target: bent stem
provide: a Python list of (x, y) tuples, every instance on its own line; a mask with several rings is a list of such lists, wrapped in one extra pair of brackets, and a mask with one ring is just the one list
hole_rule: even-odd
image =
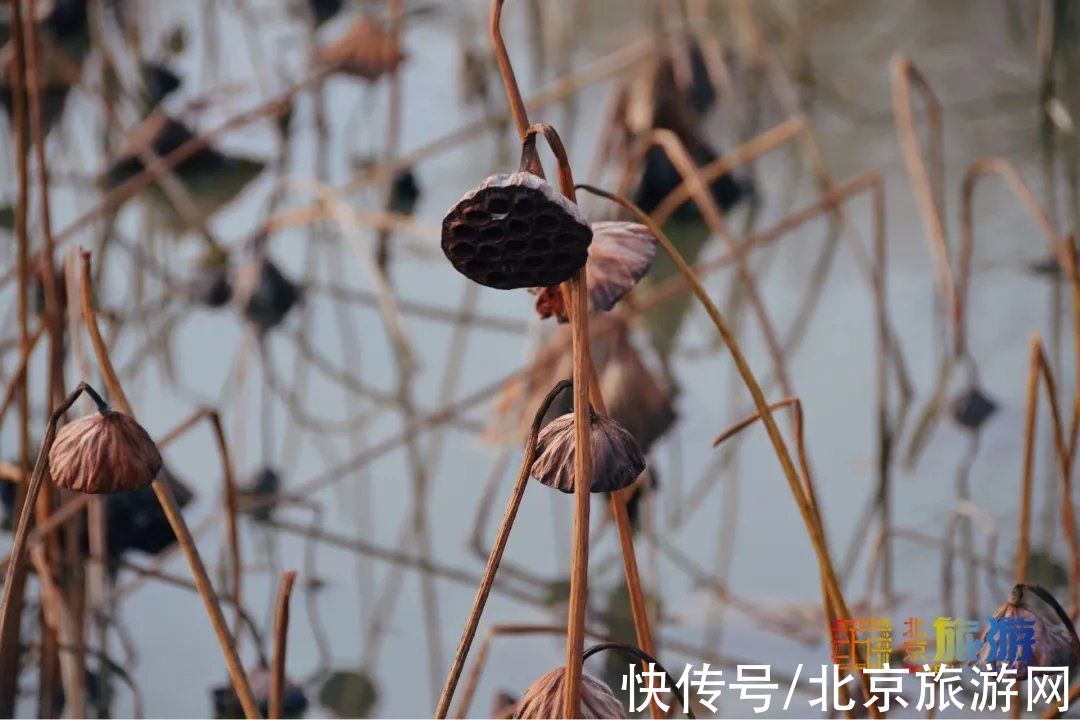
[(275, 620), (274, 650), (272, 664), (271, 683), (268, 713), (268, 718), (274, 720), (283, 717), (287, 637), (289, 621), (289, 602), (297, 575), (297, 571), (288, 571), (282, 574), (278, 592)]
[(535, 459), (538, 433), (544, 417), (555, 398), (573, 383), (565, 380), (555, 385), (544, 398), (536, 412), (526, 444), (519, 472), (493, 545), (451, 667), (440, 696), (435, 715), (439, 720), (446, 717), (475, 635), (481, 617), (495, 580), (498, 569), (528, 481), (532, 465)]
[[(160, 476), (150, 481), (154, 492), (184, 553), (225, 659), (230, 678), (247, 718), (257, 718), (261, 716), (246, 673), (235, 646), (235, 641), (228, 628), (219, 600), (198, 550), (169, 485), (161, 481)], [(117, 376), (102, 338), (91, 296), (90, 253), (83, 250), (81, 274), (81, 300), (84, 320), (101, 371), (110, 394), (121, 411), (133, 416), (133, 412)]]
[(5, 574), (2, 599), (0, 599), (0, 647), (7, 647), (6, 643), (9, 624), (15, 622), (11, 615), (16, 586), (15, 580), (21, 569), (24, 552), (34, 512), (35, 502), (48, 467), (48, 455), (54, 442), (59, 422), (62, 417), (84, 391), (90, 394), (99, 408), (104, 407), (104, 400), (87, 384), (83, 381), (53, 412), (50, 417), (26, 492)]

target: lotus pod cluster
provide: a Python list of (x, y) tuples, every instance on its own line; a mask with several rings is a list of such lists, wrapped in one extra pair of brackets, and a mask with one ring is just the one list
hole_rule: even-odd
[[(560, 667), (545, 674), (528, 688), (517, 705), (513, 718), (555, 718), (562, 717), (565, 680), (565, 669)], [(626, 718), (627, 716), (621, 703), (606, 684), (586, 674), (581, 675), (581, 701), (580, 710), (582, 718)]]
[(131, 416), (106, 408), (72, 422), (60, 428), (48, 455), (49, 470), (54, 483), (63, 488), (89, 494), (103, 494), (136, 490), (148, 485), (162, 469), (162, 458), (155, 444), (143, 427)]
[(560, 194), (539, 176), (523, 171), (508, 175), (494, 175), (462, 198), (445, 216), (442, 225), (442, 249), (454, 267), (465, 276), (480, 284), (498, 289), (553, 286), (568, 280), (585, 265), (593, 232), (578, 206)]
[[(592, 459), (592, 476), (589, 486), (590, 492), (613, 492), (630, 486), (645, 469), (645, 462), (638, 444), (630, 433), (611, 418), (590, 412), (590, 428)], [(576, 482), (574, 465), (575, 451), (574, 413), (568, 413), (557, 418), (544, 427), (537, 438), (537, 457), (531, 469), (532, 476), (540, 482), (565, 493), (574, 493)]]

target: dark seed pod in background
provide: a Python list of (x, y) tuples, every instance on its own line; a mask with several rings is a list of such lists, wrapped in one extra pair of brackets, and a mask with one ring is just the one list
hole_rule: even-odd
[(394, 174), (390, 195), (389, 210), (402, 215), (412, 215), (421, 194), (421, 189), (412, 169), (401, 169)]
[[(1020, 657), (1026, 647), (1020, 642), (1000, 642), (991, 635), (992, 625), (984, 633), (978, 662), (1005, 662), (1016, 669), (1018, 679), (1027, 679), (1029, 666), (1075, 668), (1080, 660), (1080, 642), (1073, 624), (1065, 611), (1049, 591), (1037, 585), (1016, 584), (1013, 589), (1010, 598), (994, 615), (995, 621), (1009, 620), (1033, 624), (1034, 637), (1029, 658)], [(998, 657), (1002, 651), (1014, 653), (1012, 657)]]
[[(240, 512), (249, 512), (256, 521), (265, 523), (271, 521), (276, 503), (263, 502), (279, 493), (281, 482), (279, 474), (273, 468), (263, 467), (254, 476), (247, 486), (239, 489)], [(250, 511), (245, 507), (254, 507)]]
[[(216, 718), (231, 718), (244, 717), (243, 709), (232, 685), (228, 684), (212, 689), (212, 699)], [(309, 702), (302, 688), (290, 679), (286, 677), (283, 695), (282, 718), (302, 718), (308, 708)], [(260, 667), (250, 672), (248, 678), (253, 692), (263, 718), (269, 715), (269, 705), (271, 681), (271, 673), (266, 667)]]
[[(111, 561), (117, 561), (127, 552), (134, 550), (151, 555), (157, 555), (176, 543), (176, 536), (152, 488), (147, 486), (128, 493), (116, 493), (106, 497), (107, 554)], [(193, 490), (164, 466), (158, 475), (170, 488), (180, 509), (188, 506), (194, 497)]]
[(264, 333), (279, 324), (302, 296), (302, 289), (284, 276), (274, 263), (263, 254), (259, 252), (242, 265), (237, 272), (233, 284), (233, 292), (247, 320), (253, 324), (260, 333)]
[(135, 490), (147, 486), (162, 468), (162, 459), (156, 446), (144, 428), (134, 419), (126, 414), (103, 407), (99, 411), (64, 425), (58, 432), (49, 453), (48, 469), (54, 483), (62, 488), (88, 494), (111, 493)]
[[(591, 224), (593, 238), (588, 250), (588, 258), (586, 264), (587, 292), (591, 309), (597, 311), (610, 311), (623, 296), (627, 294), (648, 271), (656, 254), (656, 240), (646, 226), (637, 223), (616, 221), (602, 221)], [(557, 287), (542, 288), (537, 295), (536, 308), (541, 317), (546, 318), (553, 315), (561, 322), (567, 322), (567, 315), (561, 292)]]
[(142, 79), (146, 91), (148, 104), (151, 108), (157, 105), (168, 96), (181, 87), (181, 78), (164, 64), (149, 61), (142, 64)]
[(950, 408), (953, 419), (960, 425), (972, 431), (979, 429), (997, 410), (997, 404), (977, 387), (972, 386), (954, 398), (950, 404)]
[(517, 707), (517, 698), (507, 692), (499, 691), (495, 696), (492, 702), (491, 709), (488, 716), (494, 720), (505, 720), (514, 717)]
[(592, 231), (580, 209), (541, 178), (529, 172), (521, 171), (510, 175), (495, 175), (467, 194), (447, 213), (442, 222), (442, 249), (454, 267), (469, 279), (486, 286), (501, 289), (554, 286), (569, 279), (586, 263)]
[[(39, 314), (44, 314), (46, 307), (46, 279), (45, 274), (47, 266), (44, 253), (40, 252), (33, 255), (30, 259), (28, 268), (33, 294), (33, 308)], [(67, 305), (66, 278), (62, 269), (54, 265), (53, 274), (57, 299), (60, 311), (65, 312)]]
[[(591, 413), (592, 475), (589, 487), (590, 492), (613, 492), (627, 487), (634, 482), (645, 468), (645, 461), (632, 435), (608, 417)], [(566, 493), (574, 493), (576, 480), (574, 476), (575, 438), (573, 413), (569, 413), (552, 421), (540, 432), (537, 442), (537, 456), (531, 470), (531, 476), (546, 485)]]
[(345, 0), (307, 0), (307, 3), (313, 15), (316, 25), (321, 25), (335, 16), (339, 13), (343, 6)]
[[(513, 718), (558, 718), (563, 716), (563, 700), (565, 681), (565, 668), (557, 668), (547, 673), (535, 682), (526, 690), (518, 704)], [(587, 674), (581, 674), (581, 700), (580, 709), (582, 718), (627, 718), (626, 713), (621, 703), (615, 696), (607, 685)]]

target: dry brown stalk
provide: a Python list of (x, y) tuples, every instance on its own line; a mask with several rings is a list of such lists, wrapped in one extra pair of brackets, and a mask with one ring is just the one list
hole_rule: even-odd
[[(207, 612), (219, 641), (233, 685), (247, 718), (260, 718), (259, 709), (235, 644), (221, 609), (220, 603), (193, 539), (169, 485), (155, 477), (151, 485), (185, 555)], [(132, 408), (117, 377), (98, 327), (97, 319), (91, 296), (90, 254), (84, 251), (82, 257), (81, 289), (83, 318), (101, 371), (114, 402), (121, 411), (133, 416)]]
[(286, 652), (289, 621), (289, 602), (297, 575), (297, 571), (288, 571), (283, 574), (279, 585), (275, 618), (274, 647), (271, 676), (271, 685), (268, 712), (268, 719), (275, 720), (281, 718), (283, 713), (286, 678)]
[[(575, 404), (575, 426), (579, 442), (577, 446), (587, 452), (575, 453), (576, 460), (575, 477), (580, 478), (592, 477), (588, 471), (588, 403), (591, 396), (599, 410), (603, 412), (603, 403), (588, 350), (588, 312), (586, 303), (585, 271), (584, 266), (578, 276), (561, 290), (570, 312), (573, 329)], [(568, 656), (577, 646), (577, 658), (572, 665), (568, 663), (568, 679), (566, 683), (566, 715), (576, 718), (579, 702), (582, 638), (581, 631), (584, 623), (585, 593), (583, 573), (587, 575), (587, 568), (578, 567), (583, 555), (587, 558), (589, 494), (575, 492), (574, 567), (571, 579), (571, 620), (567, 643)], [(616, 523), (638, 644), (651, 654), (654, 647), (648, 621), (648, 611), (640, 578), (626, 504), (626, 493), (612, 493), (610, 504)], [(523, 143), (528, 140), (530, 126), (526, 110), (500, 29), (503, 0), (493, 0), (489, 29), (514, 122)], [(573, 201), (576, 197), (569, 164), (557, 135), (544, 133), (557, 156), (562, 149), (562, 157), (559, 162), (560, 190)], [(659, 716), (661, 710), (653, 703), (651, 710), (654, 718)], [(578, 346), (583, 343), (583, 352), (579, 354)], [(582, 307), (573, 309), (579, 299)], [(536, 162), (537, 169), (542, 175), (542, 168)], [(576, 598), (574, 588), (580, 588)]]
[(555, 398), (572, 383), (564, 380), (553, 387), (537, 409), (523, 453), (522, 463), (493, 545), (468, 618), (451, 667), (438, 702), (435, 718), (446, 718), (459, 679), (473, 641), (482, 614), (497, 574), (500, 562), (529, 479), (529, 474), (536, 455), (537, 436), (544, 417)]
[[(748, 364), (737, 341), (730, 332), (726, 322), (689, 266), (668, 238), (649, 216), (627, 199), (588, 185), (578, 185), (582, 189), (616, 203), (632, 213), (638, 221), (647, 226), (684, 276), (722, 337), (765, 425), (769, 437), (809, 534), (819, 565), (825, 592), (824, 603), (835, 603), (837, 619), (842, 619), (851, 617), (828, 552), (825, 538), (813, 504), (804, 491), (804, 485), (792, 460), (791, 455), (765, 400), (759, 384)], [(876, 716), (877, 709), (870, 707), (871, 716)]]

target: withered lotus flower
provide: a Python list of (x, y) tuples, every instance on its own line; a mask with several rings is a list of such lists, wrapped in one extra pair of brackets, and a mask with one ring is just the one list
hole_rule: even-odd
[(363, 16), (352, 24), (342, 37), (318, 49), (318, 60), (322, 63), (349, 74), (357, 76), (369, 81), (375, 81), (384, 74), (395, 70), (405, 57), (395, 36), (389, 33), (377, 19), (369, 16)]
[[(528, 688), (518, 703), (514, 718), (555, 718), (562, 717), (564, 688), (565, 668), (558, 668), (545, 674)], [(582, 718), (626, 718), (627, 716), (621, 703), (606, 684), (584, 673), (581, 678), (581, 702), (580, 709)]]
[(454, 267), (465, 276), (480, 284), (499, 289), (554, 286), (571, 278), (586, 262), (593, 232), (578, 206), (559, 193), (543, 179), (533, 173), (523, 170), (509, 175), (494, 175), (463, 197), (445, 216), (442, 223), (442, 249)]
[(142, 426), (130, 416), (111, 409), (102, 402), (98, 406), (98, 411), (67, 424), (60, 429), (49, 452), (49, 472), (55, 484), (66, 489), (89, 494), (105, 494), (139, 489), (151, 482), (162, 469), (162, 459), (156, 445)]
[[(592, 474), (590, 492), (612, 492), (630, 486), (645, 469), (645, 462), (639, 447), (631, 434), (612, 419), (591, 412)], [(537, 457), (531, 469), (531, 475), (542, 483), (565, 493), (573, 493), (575, 489), (574, 465), (575, 449), (574, 415), (569, 413), (557, 418), (544, 427), (537, 439)]]
[[(983, 635), (983, 645), (979, 654), (979, 662), (1005, 662), (1016, 669), (1018, 678), (1026, 679), (1029, 666), (1044, 667), (1075, 667), (1080, 661), (1080, 640), (1072, 623), (1065, 611), (1049, 591), (1037, 585), (1016, 584), (1013, 589), (1010, 598), (994, 615), (994, 622), (1009, 621), (1033, 624), (1034, 635), (1030, 645), (1030, 657), (1024, 657), (1029, 646), (1021, 642), (1009, 642), (1007, 638), (995, 637), (993, 623)], [(1016, 635), (1005, 629), (1006, 634)]]
[[(656, 253), (656, 240), (646, 226), (638, 223), (618, 221), (600, 221), (591, 224), (593, 239), (588, 251), (586, 270), (588, 296), (591, 308), (600, 311), (609, 311), (627, 293), (631, 290), (650, 268)], [(543, 288), (537, 295), (536, 310), (544, 319), (553, 315), (564, 324), (568, 319), (562, 296), (558, 288)]]

